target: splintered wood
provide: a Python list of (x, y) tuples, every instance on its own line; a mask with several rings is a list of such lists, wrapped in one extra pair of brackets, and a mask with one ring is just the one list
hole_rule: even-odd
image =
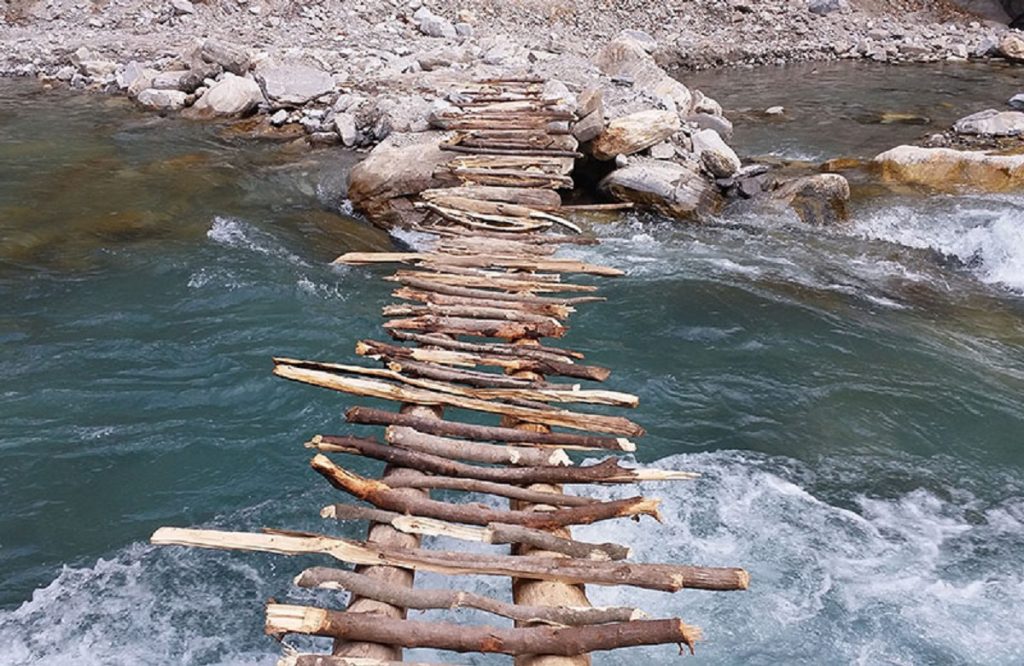
[[(281, 665), (390, 664), (401, 662), (403, 647), (510, 655), (518, 666), (589, 665), (591, 652), (644, 645), (677, 644), (693, 650), (701, 631), (677, 618), (653, 619), (636, 607), (591, 608), (584, 585), (628, 586), (673, 592), (686, 588), (717, 591), (746, 590), (750, 579), (744, 569), (663, 563), (632, 563), (627, 545), (574, 540), (570, 526), (625, 519), (673, 519), (658, 512), (659, 500), (641, 495), (608, 501), (562, 489), (650, 481), (687, 481), (698, 476), (690, 472), (622, 466), (615, 457), (588, 466), (575, 463), (568, 452), (616, 455), (634, 451), (644, 428), (629, 419), (574, 406), (636, 407), (638, 396), (574, 383), (606, 381), (609, 369), (584, 363), (580, 352), (539, 342), (567, 334), (567, 319), (583, 304), (602, 300), (593, 284), (569, 281), (572, 276), (616, 277), (620, 270), (554, 256), (561, 246), (597, 244), (593, 237), (551, 232), (552, 226), (579, 234), (556, 190), (570, 187), (577, 142), (571, 135), (572, 109), (544, 95), (544, 80), (523, 78), (480, 81), (452, 93), (457, 105), (433, 119), (436, 126), (453, 131), (439, 146), (453, 155), (445, 168), (459, 186), (423, 191), (415, 204), (429, 213), (415, 229), (435, 238), (430, 248), (412, 252), (348, 253), (335, 261), (347, 265), (397, 264), (395, 302), (383, 307), (384, 329), (394, 341), (355, 340), (359, 364), (275, 357), (273, 374), (301, 383), (397, 404), (396, 410), (354, 405), (344, 414), (349, 425), (379, 427), (377, 434), (308, 434), (312, 469), (337, 492), (319, 514), (333, 525), (354, 520), (370, 524), (364, 541), (276, 529), (251, 533), (161, 527), (151, 538), (155, 544), (316, 556), (355, 568), (313, 567), (298, 574), (296, 586), (349, 592), (348, 610), (268, 602), (265, 611), (265, 633), (280, 639), (291, 633), (333, 638), (333, 654), (299, 654), (287, 649)], [(406, 619), (407, 610), (445, 610), (467, 607), (495, 615), (497, 626)], [(476, 576), (512, 577), (514, 603), (459, 589)], [(440, 537), (506, 548), (505, 552), (431, 550), (420, 543), (421, 537)], [(413, 586), (417, 570), (451, 575), (451, 589), (422, 589)], [(488, 424), (445, 418), (450, 407), (474, 412)], [(509, 501), (507, 508), (471, 501), (481, 494)], [(372, 462), (388, 464), (380, 479), (364, 476)], [(341, 457), (354, 456), (362, 462), (346, 469)]]

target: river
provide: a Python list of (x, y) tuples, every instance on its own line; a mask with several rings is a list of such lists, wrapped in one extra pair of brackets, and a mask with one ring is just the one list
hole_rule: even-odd
[[(748, 593), (662, 593), (593, 588), (594, 603), (627, 602), (704, 628), (698, 659), (707, 664), (1009, 664), (1024, 660), (1024, 199), (1012, 196), (925, 196), (890, 193), (858, 181), (848, 226), (832, 230), (807, 227), (786, 216), (739, 211), (713, 225), (689, 226), (638, 215), (598, 226), (604, 245), (564, 253), (621, 267), (628, 275), (603, 285), (608, 302), (581, 307), (564, 342), (614, 370), (608, 387), (641, 395), (634, 418), (650, 430), (638, 443), (640, 461), (702, 472), (700, 481), (646, 489), (665, 499), (666, 526), (627, 522), (581, 529), (581, 537), (634, 543), (638, 560), (745, 566), (753, 577)], [(297, 154), (284, 143), (254, 142), (218, 127), (140, 114), (121, 100), (41, 91), (29, 85), (2, 81), (0, 88), (0, 324), (4, 386), (0, 408), (0, 664), (272, 664), (281, 647), (262, 635), (262, 605), (268, 598), (342, 605), (332, 595), (293, 589), (290, 579), (316, 559), (150, 547), (147, 537), (162, 524), (248, 530), (266, 526), (357, 534), (322, 523), (317, 510), (336, 496), (309, 468), (302, 442), (316, 432), (340, 432), (348, 397), (272, 378), (270, 355), (347, 360), (357, 338), (379, 334), (379, 307), (388, 299), (384, 268), (331, 268), (327, 261), (340, 252), (386, 247), (387, 238), (347, 215), (339, 184), (354, 158), (336, 150)], [(1017, 92), (1004, 69), (971, 67), (871, 68), (828, 66), (704, 73), (688, 82), (716, 97), (737, 120), (736, 146), (742, 155), (800, 159), (871, 155)], [(597, 654), (595, 664), (666, 663), (671, 647)], [(923, 126), (876, 122), (885, 112), (929, 116)], [(757, 111), (781, 102), (786, 117), (767, 120)], [(507, 595), (501, 580), (480, 581), (474, 588)]]

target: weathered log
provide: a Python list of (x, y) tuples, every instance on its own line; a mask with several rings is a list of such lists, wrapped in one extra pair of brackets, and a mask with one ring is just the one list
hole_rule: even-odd
[(535, 173), (504, 169), (479, 169), (454, 167), (443, 169), (448, 171), (464, 184), (509, 187), (560, 189), (571, 189), (575, 186), (571, 177), (552, 174)]
[(564, 298), (560, 297), (544, 297), (521, 293), (509, 293), (449, 285), (417, 277), (402, 277), (394, 280), (408, 287), (420, 290), (470, 298), (487, 299), (494, 301), (506, 301), (563, 305), (577, 305), (583, 303), (605, 301), (605, 297), (589, 296)]
[(552, 321), (551, 316), (489, 306), (441, 305), (416, 306), (403, 304), (395, 304), (382, 307), (382, 314), (386, 317), (413, 317), (433, 315), (449, 317), (470, 318), (545, 323)]
[(483, 275), (465, 275), (442, 272), (447, 267), (440, 263), (426, 262), (420, 265), (437, 272), (400, 270), (385, 280), (398, 282), (410, 278), (440, 284), (487, 290), (494, 289), (515, 293), (540, 293), (579, 292), (591, 293), (597, 290), (596, 286), (557, 282), (528, 280), (521, 277), (506, 278)]
[(436, 197), (431, 202), (437, 205), (466, 212), (478, 213), (488, 215), (544, 219), (566, 226), (576, 227), (563, 218), (558, 217), (546, 212), (511, 203), (482, 201), (476, 199), (452, 196), (443, 197)]
[(725, 591), (744, 590), (749, 586), (749, 575), (743, 569), (596, 561), (571, 558), (562, 559), (526, 556), (492, 555), (382, 546), (317, 535), (268, 534), (164, 527), (157, 530), (150, 539), (153, 544), (278, 553), (283, 555), (322, 554), (353, 564), (383, 565), (453, 575), (465, 574), (524, 577), (533, 579), (604, 585), (625, 585), (647, 589), (675, 592), (685, 588)]
[(313, 653), (304, 653), (288, 652), (277, 661), (276, 666), (453, 666), (447, 663), (429, 662), (414, 662), (387, 660), (374, 658), (338, 656)]
[(620, 467), (616, 459), (609, 459), (597, 464), (586, 466), (561, 467), (543, 466), (507, 468), (487, 467), (466, 464), (431, 454), (383, 445), (371, 439), (345, 436), (337, 436), (330, 445), (337, 451), (359, 455), (416, 469), (438, 475), (515, 484), (546, 483), (551, 484), (619, 484), (643, 481), (664, 481), (691, 480), (699, 477), (697, 473), (654, 469)]
[(394, 605), (416, 610), (471, 608), (520, 621), (527, 624), (545, 624), (565, 626), (581, 626), (631, 621), (645, 619), (647, 614), (635, 608), (627, 607), (584, 608), (568, 607), (541, 607), (519, 606), (474, 593), (444, 589), (426, 589), (396, 588), (346, 570), (324, 567), (313, 567), (302, 572), (295, 580), (296, 586), (306, 588), (341, 589), (361, 596), (378, 599)]
[(518, 217), (484, 214), (444, 206), (431, 202), (414, 202), (414, 208), (429, 210), (450, 221), (476, 229), (522, 233), (527, 233), (542, 230), (552, 226), (552, 222), (547, 220), (534, 220)]
[(430, 419), (368, 407), (358, 406), (347, 410), (345, 417), (348, 422), (369, 425), (395, 425), (411, 427), (421, 432), (481, 441), (496, 441), (538, 446), (552, 446), (582, 450), (608, 450), (635, 451), (636, 445), (626, 438), (598, 436), (556, 432), (541, 433), (527, 432), (512, 428), (471, 424), (435, 419)]
[(455, 196), (488, 201), (502, 201), (527, 206), (538, 206), (557, 208), (561, 202), (560, 196), (555, 192), (545, 189), (520, 188), (489, 186), (465, 186), (449, 188), (425, 190), (420, 194), (421, 198), (428, 201), (437, 196)]
[(342, 520), (366, 520), (388, 524), (400, 531), (412, 534), (449, 537), (461, 540), (491, 544), (525, 544), (577, 558), (605, 561), (626, 559), (632, 555), (628, 547), (612, 543), (597, 544), (558, 537), (549, 532), (516, 525), (493, 523), (483, 527), (456, 524), (438, 520), (401, 514), (371, 507), (342, 503), (325, 506), (320, 512), (321, 517)]
[(400, 332), (398, 334), (392, 333), (392, 337), (400, 340), (416, 342), (424, 345), (440, 347), (455, 350), (488, 354), (507, 355), (540, 360), (551, 360), (572, 362), (572, 359), (584, 359), (584, 353), (564, 348), (539, 345), (529, 346), (501, 343), (473, 343), (457, 340), (442, 336), (434, 336), (427, 334)]
[(496, 373), (484, 372), (405, 359), (399, 360), (392, 360), (382, 359), (390, 370), (402, 373), (407, 376), (468, 385), (477, 388), (538, 388), (572, 390), (571, 386), (544, 382), (532, 383), (528, 380), (519, 379)]
[(545, 271), (567, 273), (580, 273), (611, 277), (621, 276), (625, 273), (620, 269), (570, 259), (523, 257), (505, 254), (487, 254), (462, 256), (412, 252), (349, 252), (338, 257), (333, 263), (339, 264), (360, 265), (380, 263), (412, 263), (427, 262), (437, 265), (449, 264), (459, 266), (512, 268), (529, 271)]
[(385, 439), (389, 444), (401, 448), (459, 460), (498, 465), (535, 466), (571, 466), (572, 462), (562, 449), (546, 449), (489, 444), (443, 437), (419, 432), (411, 428), (400, 426), (389, 426), (385, 432)]
[(639, 645), (672, 644), (685, 644), (691, 649), (700, 636), (699, 631), (678, 619), (656, 620), (637, 620), (611, 624), (564, 627), (535, 626), (509, 629), (489, 626), (470, 626), (458, 624), (404, 620), (383, 621), (374, 617), (304, 606), (294, 606), (273, 603), (267, 605), (266, 633), (276, 636), (291, 633), (326, 636), (394, 644), (409, 648), (423, 647), (461, 652), (499, 653), (512, 655), (535, 654), (575, 655)]
[[(496, 155), (480, 155), (476, 156), (461, 156), (455, 157), (448, 162), (451, 166), (462, 168), (506, 168), (537, 169), (544, 172), (565, 175), (572, 171), (574, 164), (573, 160), (565, 157), (533, 156), (512, 155), (508, 156)], [(445, 198), (453, 196), (458, 197), (458, 193), (444, 193), (444, 190), (431, 190), (432, 194)], [(432, 197), (420, 194), (421, 198), (428, 200)], [(479, 197), (469, 197), (478, 201)]]
[[(569, 377), (602, 381), (607, 378), (609, 371), (605, 368), (541, 359), (518, 358), (509, 356), (488, 356), (459, 351), (401, 347), (376, 341), (359, 341), (356, 348), (356, 354), (386, 359), (409, 358), (424, 362), (468, 367), (485, 366), (501, 367), (507, 370), (528, 370)], [(388, 332), (399, 331), (394, 329)]]
[[(493, 307), (494, 301), (488, 299), (470, 298), (417, 290), (406, 287), (401, 287), (392, 293), (396, 298), (443, 306), (447, 305), (473, 307)], [(574, 307), (556, 304), (541, 304), (511, 301), (501, 301), (501, 307), (510, 310), (552, 316), (562, 319), (566, 318), (570, 313), (575, 312)]]
[(398, 329), (484, 337), (489, 338), (512, 339), (546, 337), (562, 337), (566, 331), (565, 327), (555, 321), (541, 323), (531, 322), (475, 319), (429, 315), (419, 317), (389, 320), (382, 326), (387, 330)]
[[(513, 144), (493, 144), (493, 146), (481, 145), (465, 145), (448, 142), (443, 142), (438, 146), (441, 150), (461, 153), (483, 155), (532, 156), (546, 156), (574, 158), (582, 158), (584, 154), (574, 151), (555, 149), (536, 149), (526, 148)], [(465, 167), (454, 167), (455, 172)]]
[(321, 453), (311, 460), (311, 466), (336, 488), (383, 509), (418, 516), (474, 525), (486, 525), (492, 523), (514, 524), (537, 529), (546, 529), (591, 523), (618, 518), (648, 515), (660, 521), (657, 506), (660, 501), (639, 497), (540, 512), (520, 511), (499, 511), (480, 504), (457, 504), (421, 498), (413, 499), (382, 482), (366, 478), (340, 467)]

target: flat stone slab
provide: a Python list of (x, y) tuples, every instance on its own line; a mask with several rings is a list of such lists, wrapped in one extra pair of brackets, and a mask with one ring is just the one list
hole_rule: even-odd
[(304, 65), (273, 65), (257, 69), (256, 76), (268, 99), (278, 104), (300, 106), (322, 95), (334, 91), (335, 85), (333, 77), (327, 72), (318, 68)]

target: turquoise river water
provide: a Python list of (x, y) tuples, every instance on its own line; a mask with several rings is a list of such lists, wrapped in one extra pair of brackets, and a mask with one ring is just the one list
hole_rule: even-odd
[[(632, 543), (638, 560), (745, 566), (753, 577), (748, 593), (659, 593), (593, 588), (595, 604), (629, 602), (658, 615), (677, 615), (706, 631), (696, 659), (704, 664), (1024, 664), (1024, 197), (911, 196), (862, 187), (852, 204), (850, 224), (836, 229), (807, 228), (783, 214), (737, 213), (709, 226), (689, 226), (635, 216), (596, 227), (606, 243), (566, 254), (625, 268), (627, 276), (603, 284), (609, 301), (580, 308), (565, 343), (614, 370), (608, 386), (642, 396), (634, 418), (649, 429), (636, 457), (646, 463), (702, 472), (700, 481), (646, 489), (664, 499), (665, 526), (631, 522), (582, 528), (581, 537)], [(68, 95), (0, 82), (0, 528), (0, 664), (273, 664), (281, 647), (262, 635), (263, 604), (268, 598), (342, 606), (344, 599), (292, 588), (295, 573), (321, 560), (151, 547), (147, 537), (162, 524), (248, 530), (271, 526), (357, 535), (317, 517), (335, 493), (310, 471), (302, 442), (312, 433), (344, 431), (341, 414), (353, 399), (272, 378), (272, 354), (347, 361), (357, 338), (379, 334), (379, 308), (388, 298), (382, 269), (331, 268), (327, 262), (341, 251), (388, 247), (387, 237), (346, 215), (341, 183), (354, 158), (338, 150), (296, 154), (282, 143), (256, 143), (222, 128), (140, 114), (121, 100)], [(769, 129), (786, 157), (868, 156), (886, 127), (894, 144), (933, 128), (878, 125), (873, 119), (886, 112), (921, 113), (918, 106), (953, 104), (933, 125), (973, 110), (984, 96), (1003, 99), (1016, 91), (1004, 71), (970, 68), (896, 69), (920, 91), (911, 100), (892, 100), (872, 70), (827, 69), (703, 74), (699, 85), (738, 113), (737, 146), (746, 155), (770, 154)], [(680, 658), (664, 647), (595, 655), (599, 664), (664, 663)], [(771, 106), (780, 81), (789, 86), (790, 120), (768, 125), (750, 110)], [(508, 595), (502, 581), (463, 579), (475, 589)], [(817, 104), (828, 113), (811, 132), (800, 122)], [(457, 663), (501, 663), (501, 658), (461, 657)], [(826, 105), (818, 73), (834, 87)], [(410, 653), (427, 661), (446, 659), (427, 650)], [(451, 584), (439, 576), (423, 576), (426, 585)]]

